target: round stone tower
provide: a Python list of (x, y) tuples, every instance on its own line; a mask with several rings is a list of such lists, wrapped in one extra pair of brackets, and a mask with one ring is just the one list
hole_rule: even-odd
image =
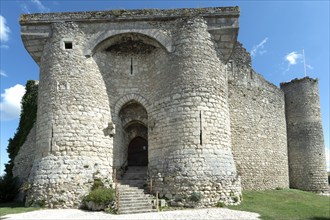
[[(154, 106), (158, 116), (153, 130), (150, 134), (150, 145), (154, 146), (149, 157), (149, 172), (154, 181), (155, 190), (159, 191), (160, 195), (172, 200), (172, 205), (189, 205), (191, 196), (195, 193), (203, 194), (202, 205), (214, 205), (220, 200), (228, 204), (239, 202), (241, 190), (231, 150), (230, 123), (227, 97), (228, 93), (227, 80), (224, 65), (218, 58), (215, 47), (210, 34), (207, 29), (206, 21), (202, 18), (194, 18), (177, 21), (179, 25), (173, 35), (176, 48), (175, 53), (169, 58), (171, 63), (167, 78), (160, 89), (158, 99)], [(162, 134), (152, 140), (154, 133)]]
[(40, 73), (40, 80), (38, 92), (38, 105), (36, 127), (37, 134), (35, 159), (30, 176), (31, 187), (27, 195), (26, 205), (40, 205), (48, 207), (79, 207), (83, 196), (88, 193), (95, 179), (98, 179), (105, 183), (112, 183), (112, 147), (112, 138), (107, 135), (107, 126), (111, 121), (109, 104), (103, 79), (92, 61), (87, 61), (80, 48), (79, 43), (84, 42), (84, 34), (78, 30), (76, 22), (60, 22), (51, 24), (52, 36), (48, 41), (41, 58)]
[(293, 80), (290, 82), (281, 84), (281, 89), (285, 92), (286, 115), (287, 126), (288, 146), (289, 168), (290, 187), (310, 191), (322, 192), (328, 190), (325, 153), (323, 133), (320, 108), (320, 104), (318, 88), (318, 81), (307, 77)]

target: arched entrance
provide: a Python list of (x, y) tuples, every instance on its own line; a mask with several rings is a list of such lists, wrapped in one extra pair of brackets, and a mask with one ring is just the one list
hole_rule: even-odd
[(134, 100), (131, 100), (124, 104), (119, 112), (119, 116), (123, 130), (122, 131), (122, 150), (124, 154), (122, 154), (122, 158), (125, 163), (125, 167), (148, 167), (148, 128), (147, 126), (148, 122), (148, 118), (146, 109), (138, 102)]
[(128, 166), (147, 166), (148, 164), (148, 145), (147, 140), (141, 137), (136, 137), (129, 143), (128, 150)]

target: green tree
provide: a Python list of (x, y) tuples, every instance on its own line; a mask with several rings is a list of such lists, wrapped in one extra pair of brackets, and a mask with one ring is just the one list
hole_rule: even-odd
[(13, 138), (10, 138), (7, 149), (9, 160), (7, 164), (5, 164), (5, 173), (0, 179), (0, 201), (8, 201), (14, 198), (14, 196), (17, 192), (17, 183), (13, 176), (12, 172), (14, 164), (14, 160), (18, 153), (20, 148), (24, 143), (26, 139), (36, 120), (37, 106), (38, 83), (32, 80), (28, 80), (26, 84), (26, 91), (23, 97), (21, 102), (22, 106), (20, 117), (19, 125)]

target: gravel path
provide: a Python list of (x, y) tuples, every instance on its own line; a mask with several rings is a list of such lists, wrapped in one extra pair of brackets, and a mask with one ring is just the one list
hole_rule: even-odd
[(150, 213), (134, 214), (113, 215), (100, 212), (90, 212), (74, 209), (50, 209), (35, 211), (19, 214), (15, 214), (7, 215), (1, 218), (7, 220), (20, 220), (25, 219), (41, 220), (75, 219), (86, 219), (101, 220), (105, 219), (118, 220), (128, 220), (132, 219), (155, 220), (161, 219), (162, 220), (168, 219), (185, 220), (203, 220), (201, 219), (209, 220), (213, 219), (216, 220), (227, 219), (225, 220), (238, 219), (242, 220), (249, 219), (259, 219), (259, 214), (250, 212), (240, 211), (231, 210), (226, 208), (209, 208), (205, 209), (182, 210), (172, 211), (167, 211)]

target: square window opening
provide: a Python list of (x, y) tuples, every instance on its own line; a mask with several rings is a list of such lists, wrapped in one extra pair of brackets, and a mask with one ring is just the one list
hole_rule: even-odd
[(68, 41), (66, 42), (64, 42), (64, 48), (67, 49), (73, 49), (73, 43)]

